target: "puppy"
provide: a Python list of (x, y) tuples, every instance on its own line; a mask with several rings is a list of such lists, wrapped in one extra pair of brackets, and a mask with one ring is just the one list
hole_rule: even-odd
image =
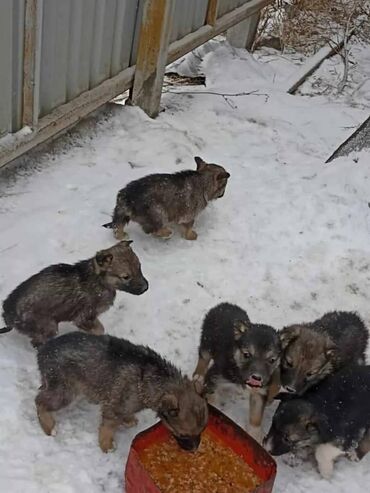
[[(251, 323), (246, 312), (238, 306), (227, 303), (221, 303), (209, 311), (203, 322), (199, 352), (199, 360), (193, 375), (193, 380), (199, 392), (209, 392), (212, 388), (216, 377), (220, 376), (233, 383), (246, 387), (250, 390), (250, 402), (249, 431), (257, 440), (261, 440), (261, 424), (266, 403), (271, 401), (279, 387), (280, 342), (277, 332), (270, 326)], [(211, 360), (214, 362), (210, 368)]]
[(183, 237), (189, 240), (197, 239), (197, 234), (192, 228), (196, 217), (207, 205), (209, 201), (219, 198), (224, 195), (228, 179), (230, 175), (222, 166), (206, 163), (199, 157), (195, 157), (197, 171), (187, 170), (172, 174), (155, 174), (146, 176), (130, 183), (118, 193), (116, 206), (113, 215), (112, 222), (104, 225), (104, 227), (113, 228), (116, 239), (122, 239), (127, 236), (124, 230), (125, 225), (131, 220), (141, 225), (145, 233), (165, 238), (171, 237), (172, 232), (168, 225), (173, 224), (180, 225)]
[(310, 388), (303, 397), (293, 397), (281, 402), (273, 418), (272, 426), (264, 442), (265, 448), (274, 455), (279, 455), (305, 448), (314, 451), (320, 473), (325, 478), (330, 478), (333, 472), (333, 465), (336, 458), (343, 455), (360, 459), (370, 450), (370, 366), (349, 366), (330, 376), (315, 386)]
[(365, 364), (365, 354), (368, 338), (368, 331), (359, 316), (350, 312), (332, 312), (326, 314), (321, 318), (313, 322), (285, 327), (280, 333), (280, 337), (283, 351), (281, 367), (281, 380), (282, 390), (294, 394), (302, 395), (308, 388), (346, 365), (354, 363), (359, 364)]
[(47, 339), (55, 336), (58, 331), (58, 324), (63, 321), (74, 322), (78, 328), (97, 334), (103, 334), (105, 329), (97, 317), (113, 304), (117, 290), (125, 291), (132, 294), (139, 295), (145, 292), (148, 288), (148, 283), (142, 274), (139, 260), (131, 248), (130, 241), (125, 241), (105, 250), (100, 251), (92, 258), (77, 263), (73, 265), (65, 264), (52, 265), (42, 270), (19, 285), (8, 297), (3, 304), (3, 316), (6, 326), (1, 332), (8, 332), (14, 328), (31, 338), (32, 345), (36, 347), (44, 343)]
[(201, 433), (206, 426), (208, 417), (208, 409), (206, 401), (195, 391), (193, 383), (181, 374), (179, 370), (148, 347), (133, 344), (126, 340), (106, 335), (100, 336), (77, 332), (72, 332), (48, 341), (38, 352), (38, 363), (42, 384), (36, 399), (37, 414), (43, 431), (48, 435), (54, 434), (55, 421), (52, 412), (60, 410), (72, 402), (78, 395), (82, 395), (91, 402), (100, 405), (102, 418), (99, 430), (99, 442), (101, 450), (106, 452), (113, 448), (114, 433), (120, 425), (129, 426), (137, 425), (135, 414), (143, 409), (149, 408), (155, 411), (183, 449), (194, 450), (199, 446)]

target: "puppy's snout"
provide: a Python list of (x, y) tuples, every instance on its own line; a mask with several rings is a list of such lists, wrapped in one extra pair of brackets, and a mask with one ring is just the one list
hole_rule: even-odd
[(175, 438), (181, 448), (187, 451), (194, 451), (198, 449), (200, 442), (200, 435), (196, 435), (198, 436), (175, 436)]
[(262, 382), (263, 379), (261, 378), (263, 377), (258, 374), (252, 374), (252, 379), (256, 380), (257, 381)]
[(143, 278), (139, 281), (130, 283), (129, 290), (129, 292), (136, 295), (140, 295), (147, 291), (149, 287), (149, 285), (148, 281), (144, 278)]

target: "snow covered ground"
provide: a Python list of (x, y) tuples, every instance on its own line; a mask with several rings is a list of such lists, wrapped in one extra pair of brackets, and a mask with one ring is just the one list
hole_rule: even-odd
[[(209, 206), (196, 223), (198, 242), (188, 242), (175, 235), (169, 242), (147, 237), (134, 223), (128, 229), (151, 289), (139, 298), (120, 292), (112, 309), (101, 317), (109, 333), (150, 345), (190, 374), (195, 366), (201, 320), (207, 310), (223, 299), (238, 303), (248, 311), (251, 319), (281, 327), (285, 324), (311, 320), (332, 309), (357, 310), (369, 325), (370, 258), (369, 153), (362, 153), (324, 165), (325, 158), (369, 115), (365, 108), (370, 96), (368, 83), (340, 98), (324, 95), (289, 96), (278, 89), (294, 66), (291, 59), (261, 52), (255, 57), (216, 41), (199, 68), (207, 75), (207, 89), (186, 87), (175, 91), (206, 91), (228, 93), (258, 91), (254, 95), (225, 98), (209, 94), (164, 94), (163, 105), (166, 111), (153, 121), (135, 107), (117, 107), (110, 119), (101, 121), (93, 132), (76, 139), (75, 145), (45, 158), (36, 171), (0, 185), (0, 300), (20, 282), (45, 266), (57, 262), (73, 262), (93, 255), (96, 250), (114, 243), (110, 232), (99, 226), (108, 221), (118, 189), (131, 180), (152, 172), (180, 170), (194, 166), (193, 155), (222, 164), (232, 173), (225, 197)], [(0, 491), (12, 493), (122, 493), (125, 460), (132, 436), (155, 421), (152, 412), (141, 413), (139, 428), (118, 433), (116, 452), (104, 456), (97, 446), (98, 408), (80, 401), (58, 415), (58, 435), (54, 438), (44, 436), (38, 425), (34, 408), (34, 398), (39, 382), (34, 353), (27, 339), (14, 332), (0, 336)], [(357, 493), (366, 491), (370, 480), (370, 455), (359, 464), (340, 459), (331, 482), (321, 479), (311, 462), (292, 467), (279, 457), (275, 493)], [(220, 402), (224, 411), (244, 427), (247, 414), (246, 399), (232, 387), (221, 391)], [(370, 49), (358, 51), (369, 58)], [(73, 329), (66, 323), (61, 331)]]

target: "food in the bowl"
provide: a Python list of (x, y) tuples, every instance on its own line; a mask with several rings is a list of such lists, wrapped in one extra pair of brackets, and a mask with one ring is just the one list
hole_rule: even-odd
[(143, 465), (155, 483), (162, 493), (250, 493), (261, 484), (261, 480), (247, 463), (207, 429), (202, 435), (201, 444), (196, 452), (183, 451), (172, 437), (163, 442), (153, 444), (143, 450), (140, 454), (140, 459)]

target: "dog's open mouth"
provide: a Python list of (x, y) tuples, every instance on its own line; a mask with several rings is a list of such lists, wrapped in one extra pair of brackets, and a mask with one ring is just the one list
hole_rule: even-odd
[(251, 377), (246, 382), (247, 385), (252, 388), (261, 388), (262, 386), (262, 381), (258, 380), (255, 379)]

